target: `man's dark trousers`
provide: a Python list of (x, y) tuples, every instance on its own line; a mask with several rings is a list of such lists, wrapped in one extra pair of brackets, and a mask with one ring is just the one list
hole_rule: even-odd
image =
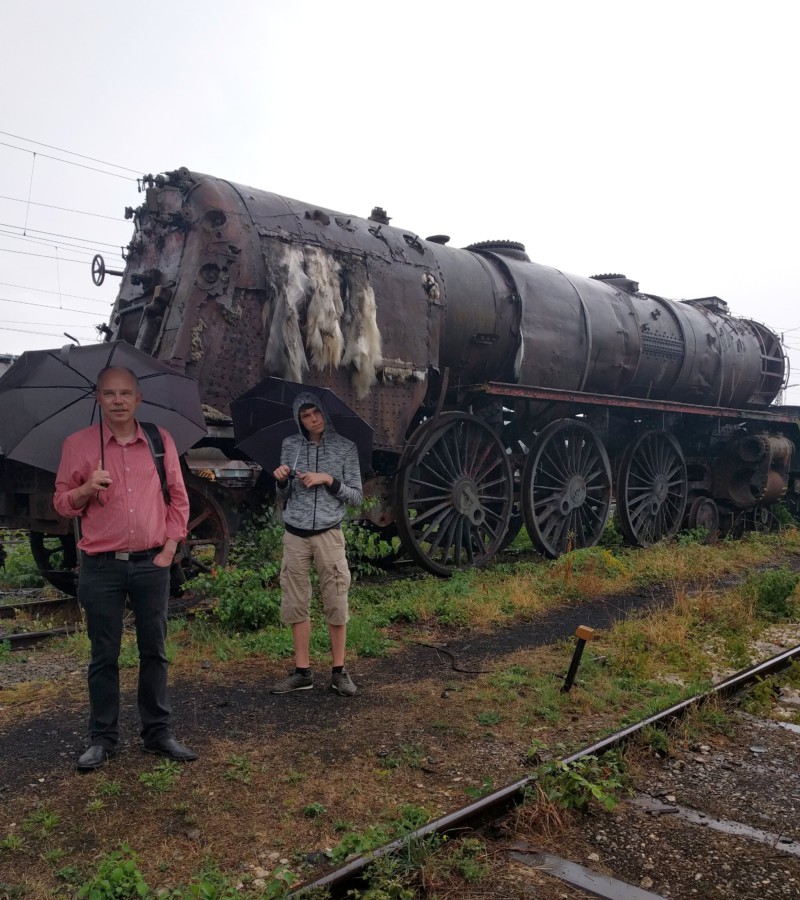
[(167, 700), (167, 660), (165, 650), (169, 588), (169, 567), (158, 567), (152, 561), (152, 557), (128, 561), (82, 553), (78, 590), (78, 598), (86, 613), (87, 628), (91, 644), (91, 659), (88, 671), (91, 743), (114, 750), (119, 736), (118, 721), (120, 701), (119, 662), (126, 599), (129, 598), (135, 617), (139, 659), (138, 704), (142, 727), (141, 735), (147, 747), (170, 735), (169, 721), (171, 710)]

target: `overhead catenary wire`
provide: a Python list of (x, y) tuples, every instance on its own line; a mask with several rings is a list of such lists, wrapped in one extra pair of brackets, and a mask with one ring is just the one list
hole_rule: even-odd
[[(98, 316), (101, 311), (92, 311), (82, 310), (74, 307), (58, 306), (50, 304), (42, 304), (29, 301), (11, 299), (11, 298), (0, 297), (0, 302), (11, 303), (45, 309), (60, 311), (66, 311), (89, 316)], [(102, 301), (110, 305), (114, 301)]]
[(63, 159), (39, 152), (24, 148), (0, 141), (0, 146), (17, 150), (21, 152), (29, 153), (33, 154), (35, 160), (37, 156), (47, 159), (106, 175), (130, 181), (137, 181), (130, 176), (108, 171), (69, 160)]
[(0, 195), (0, 200), (5, 200), (13, 202), (28, 203), (33, 206), (37, 206), (67, 212), (89, 216), (115, 221), (122, 223), (125, 219), (119, 216), (111, 216), (79, 210), (48, 204), (32, 201), (28, 201), (24, 199), (5, 195)]
[[(28, 228), (26, 230), (28, 235), (39, 234), (51, 237), (58, 237), (82, 241), (86, 243), (101, 246), (117, 248), (121, 245), (117, 243), (107, 242), (81, 236), (50, 232), (38, 229)], [(0, 222), (0, 228), (21, 228), (21, 226), (10, 223)]]
[[(98, 252), (98, 248), (81, 244), (74, 243), (67, 241), (55, 241), (51, 239), (20, 234), (0, 228), (0, 236), (4, 236), (8, 238), (50, 247), (55, 247), (67, 249), (71, 252), (73, 248), (80, 252), (86, 251), (94, 255)], [(116, 245), (119, 250), (121, 245)]]
[(139, 175), (143, 169), (133, 169), (129, 167), (123, 166), (96, 158), (78, 153), (21, 136), (0, 130), (0, 134), (9, 137), (49, 149), (64, 153), (114, 168), (118, 168)]
[(53, 295), (85, 300), (96, 303), (106, 303), (107, 301), (96, 297), (90, 298), (84, 295), (78, 295), (38, 288), (12, 283), (4, 282), (0, 282), (0, 286), (17, 288), (22, 290), (26, 290), (41, 293), (53, 294)]
[[(11, 328), (0, 325), (0, 332), (5, 331), (28, 334), (39, 335), (49, 337), (55, 337), (61, 335), (61, 330), (57, 333), (46, 331), (35, 331), (27, 329)], [(70, 325), (71, 328), (91, 328), (91, 326)]]
[[(87, 259), (71, 259), (63, 257), (32, 253), (25, 251), (14, 250), (6, 248), (0, 248), (0, 252), (34, 257), (46, 259), (51, 259), (75, 263), (82, 265), (87, 265)], [(71, 251), (76, 253), (81, 251)]]

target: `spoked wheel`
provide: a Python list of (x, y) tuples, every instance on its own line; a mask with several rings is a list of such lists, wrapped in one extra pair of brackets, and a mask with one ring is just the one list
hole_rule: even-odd
[(179, 545), (176, 556), (179, 567), (174, 566), (171, 575), (171, 598), (171, 607), (186, 606), (192, 599), (183, 588), (183, 582), (201, 573), (210, 573), (215, 566), (224, 566), (227, 562), (230, 543), (230, 534), (226, 518), (222, 509), (216, 499), (208, 493), (206, 487), (197, 487), (187, 483), (187, 491), (190, 503), (190, 510), (187, 536)]
[(492, 429), (476, 416), (457, 413), (447, 413), (424, 422), (414, 434), (403, 456), (395, 486), (395, 504), (398, 528), (403, 545), (415, 561), (433, 573), (446, 576), (456, 569), (479, 566), (489, 561), (500, 548), (511, 517), (513, 494), (512, 472), (504, 446)]
[(687, 500), (687, 474), (684, 456), (676, 439), (664, 431), (650, 431), (642, 434), (630, 445), (624, 455), (620, 468), (617, 495), (617, 513), (624, 536), (631, 544), (648, 547), (665, 538), (675, 536), (681, 525)]
[(594, 546), (601, 536), (610, 512), (612, 479), (609, 458), (600, 438), (590, 427), (580, 422), (565, 419), (553, 422), (542, 431), (536, 440), (527, 459), (523, 476), (522, 494), (525, 523), (534, 546), (547, 557), (556, 558), (568, 550)]
[(692, 529), (703, 529), (707, 532), (706, 543), (712, 543), (717, 540), (720, 530), (720, 511), (715, 501), (709, 497), (699, 496), (691, 503), (687, 517), (687, 528)]
[(65, 535), (55, 535), (33, 531), (29, 532), (29, 542), (32, 556), (42, 577), (58, 589), (73, 596), (77, 596), (77, 551), (75, 538), (72, 533)]

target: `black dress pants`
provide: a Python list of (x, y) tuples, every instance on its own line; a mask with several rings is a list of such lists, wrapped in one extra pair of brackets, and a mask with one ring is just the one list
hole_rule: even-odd
[(119, 658), (126, 601), (129, 597), (134, 614), (139, 658), (138, 705), (141, 721), (141, 735), (146, 746), (170, 736), (169, 723), (171, 711), (167, 698), (167, 660), (165, 650), (170, 568), (156, 566), (150, 558), (127, 561), (82, 553), (78, 587), (78, 598), (86, 613), (87, 628), (91, 644), (91, 659), (88, 670), (88, 684), (90, 703), (90, 742), (114, 750), (119, 736), (118, 722), (120, 701)]

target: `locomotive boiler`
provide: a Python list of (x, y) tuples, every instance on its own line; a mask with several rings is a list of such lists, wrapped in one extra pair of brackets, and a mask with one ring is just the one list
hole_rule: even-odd
[[(228, 417), (230, 402), (268, 375), (330, 388), (373, 427), (374, 451), (364, 488), (373, 503), (364, 513), (376, 528), (397, 530), (404, 548), (419, 564), (438, 574), (487, 562), (525, 525), (535, 546), (548, 557), (597, 543), (613, 509), (628, 542), (646, 547), (687, 527), (706, 527), (711, 535), (770, 525), (774, 503), (798, 493), (793, 451), (798, 439), (796, 409), (770, 406), (787, 383), (788, 363), (778, 336), (758, 322), (731, 316), (723, 299), (708, 297), (678, 302), (640, 291), (636, 282), (619, 274), (577, 277), (531, 261), (522, 244), (504, 239), (451, 248), (447, 235), (422, 236), (394, 225), (380, 207), (363, 219), (180, 168), (142, 181), (144, 203), (127, 211), (134, 229), (111, 318), (101, 329), (108, 340), (122, 339), (198, 379), (211, 424), (209, 439), (187, 455), (198, 543), (210, 542), (222, 562), (245, 495), (236, 485), (250, 485), (258, 469), (234, 449)], [(93, 273), (97, 284), (106, 276), (103, 260), (96, 258)]]

